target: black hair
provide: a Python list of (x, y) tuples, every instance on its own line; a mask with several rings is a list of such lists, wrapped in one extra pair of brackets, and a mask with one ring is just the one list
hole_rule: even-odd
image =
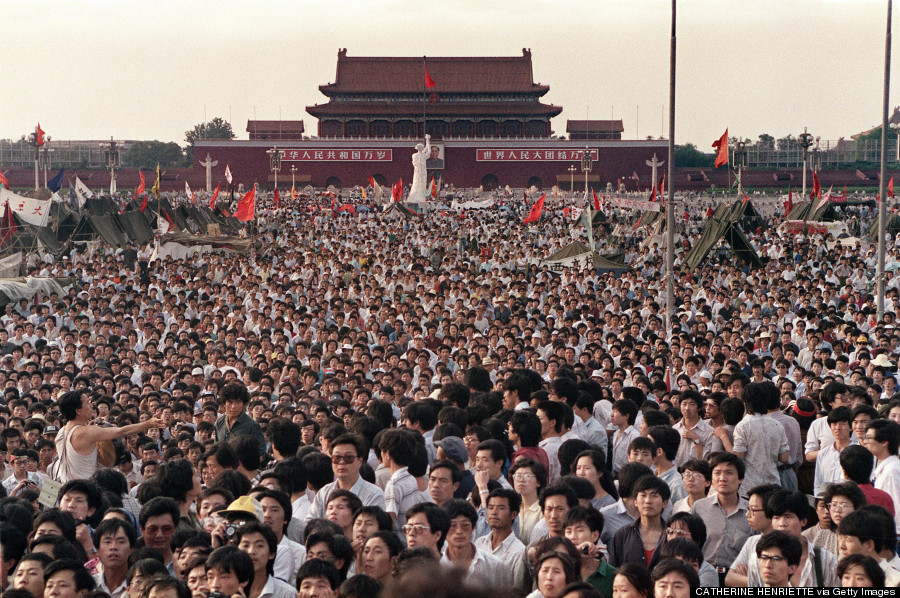
[(224, 488), (230, 491), (234, 497), (239, 497), (248, 494), (251, 488), (251, 482), (245, 475), (234, 469), (226, 469), (218, 474), (212, 481), (212, 485)]
[(129, 547), (134, 548), (137, 538), (135, 529), (133, 525), (118, 517), (102, 520), (93, 533), (93, 543), (95, 548), (99, 548), (102, 537), (108, 535), (115, 536), (119, 530), (123, 530), (129, 542)]
[(591, 507), (585, 507), (580, 505), (576, 505), (568, 510), (564, 518), (563, 527), (568, 527), (580, 523), (584, 523), (589, 527), (591, 531), (602, 532), (604, 523), (604, 516), (598, 511)]
[(519, 438), (521, 447), (537, 447), (541, 439), (541, 422), (537, 415), (531, 410), (523, 409), (518, 411), (514, 411), (509, 421), (509, 425), (512, 430)]
[(890, 420), (883, 419), (879, 419), (868, 422), (867, 430), (875, 430), (875, 440), (880, 443), (883, 442), (888, 442), (888, 450), (891, 455), (896, 455), (900, 446), (900, 425)]
[(565, 496), (568, 507), (571, 508), (578, 504), (578, 497), (574, 489), (567, 483), (557, 482), (546, 487), (540, 492), (539, 499), (540, 508), (543, 510), (545, 505), (546, 499), (553, 496)]
[(343, 582), (340, 586), (337, 593), (337, 598), (377, 598), (383, 588), (383, 584), (374, 578), (364, 574), (357, 574)]
[(62, 395), (57, 401), (57, 405), (63, 418), (68, 421), (74, 420), (77, 416), (77, 410), (83, 407), (83, 396), (89, 393), (84, 389), (79, 389), (70, 391)]
[(429, 524), (431, 533), (436, 533), (440, 532), (441, 535), (436, 544), (438, 549), (442, 549), (448, 531), (449, 531), (451, 520), (447, 512), (436, 505), (432, 503), (419, 503), (408, 510), (406, 515), (407, 521), (416, 514), (423, 513)]
[(650, 468), (641, 463), (633, 462), (625, 464), (619, 472), (618, 477), (619, 486), (618, 487), (620, 497), (625, 498), (634, 498), (634, 486), (637, 480), (642, 477), (648, 475), (652, 475)]
[(377, 522), (379, 531), (391, 531), (393, 528), (393, 522), (389, 514), (385, 512), (383, 508), (373, 505), (367, 505), (361, 507), (354, 512), (353, 518), (354, 524), (358, 517), (363, 516), (363, 515), (373, 517)]
[(510, 478), (520, 469), (530, 469), (537, 479), (539, 492), (547, 485), (549, 477), (547, 467), (537, 460), (529, 458), (522, 458), (515, 461), (510, 468), (508, 474)]
[(639, 478), (635, 483), (632, 492), (632, 496), (636, 497), (639, 493), (656, 490), (664, 501), (668, 501), (671, 497), (671, 489), (665, 481), (654, 475), (649, 475)]
[(13, 561), (10, 571), (14, 569), (23, 555), (24, 555), (28, 546), (27, 538), (24, 532), (11, 523), (4, 521), (0, 523), (0, 546), (2, 546), (2, 557), (4, 562)]
[(667, 527), (671, 527), (672, 524), (680, 521), (684, 522), (690, 533), (692, 540), (702, 547), (704, 546), (707, 538), (707, 534), (706, 525), (700, 517), (692, 513), (684, 511), (673, 514), (667, 523)]
[(660, 550), (660, 559), (675, 558), (686, 561), (693, 565), (695, 562), (699, 567), (704, 562), (703, 551), (693, 539), (683, 538), (673, 538), (666, 541), (662, 546)]
[(761, 556), (763, 551), (769, 549), (779, 549), (790, 567), (799, 565), (802, 554), (802, 546), (799, 539), (795, 536), (782, 531), (775, 530), (765, 534), (759, 539), (756, 548), (756, 553), (757, 557)]
[(147, 581), (142, 590), (142, 595), (149, 596), (153, 589), (165, 590), (174, 589), (176, 593), (176, 598), (191, 598), (191, 591), (183, 580), (169, 576), (154, 576)]
[(692, 566), (681, 560), (674, 558), (662, 559), (655, 565), (651, 574), (651, 578), (654, 585), (661, 579), (673, 572), (681, 574), (687, 579), (692, 594), (700, 585), (699, 575), (696, 570)]
[(240, 434), (230, 439), (229, 443), (233, 448), (238, 461), (243, 468), (251, 472), (257, 470), (260, 465), (260, 449), (259, 442), (253, 435), (247, 434)]
[(293, 514), (293, 507), (289, 497), (285, 492), (267, 489), (256, 493), (255, 499), (260, 502), (265, 498), (269, 498), (278, 502), (284, 512), (284, 527), (283, 532), (286, 532), (288, 525), (291, 521)]
[(653, 441), (657, 447), (662, 449), (667, 461), (674, 461), (681, 441), (680, 433), (670, 426), (653, 426), (648, 429), (648, 435)]
[(830, 503), (834, 497), (839, 496), (846, 498), (853, 504), (854, 510), (858, 509), (867, 503), (865, 495), (855, 482), (846, 482), (830, 484), (824, 493), (823, 500), (826, 504)]
[(522, 501), (521, 496), (513, 490), (502, 488), (498, 488), (491, 491), (485, 503), (487, 506), (492, 498), (504, 498), (507, 500), (510, 511), (518, 513), (520, 509)]
[(172, 519), (173, 525), (177, 525), (180, 519), (181, 515), (180, 507), (174, 499), (166, 497), (156, 497), (147, 502), (141, 509), (139, 516), (139, 521), (141, 528), (144, 528), (149, 518), (169, 514)]
[(245, 592), (248, 593), (253, 583), (255, 574), (253, 564), (248, 554), (240, 550), (235, 546), (230, 545), (217, 548), (211, 552), (206, 561), (207, 570), (215, 568), (234, 573)]
[(834, 423), (845, 422), (849, 424), (852, 422), (852, 417), (851, 410), (845, 406), (839, 406), (841, 407), (836, 407), (829, 412), (827, 416), (827, 422), (829, 425)]
[(397, 535), (391, 531), (383, 530), (379, 530), (367, 538), (366, 542), (374, 538), (382, 540), (388, 549), (390, 556), (393, 557), (398, 556), (404, 548), (404, 545)]
[(612, 409), (627, 417), (628, 425), (634, 425), (638, 411), (637, 403), (627, 398), (616, 400), (612, 408)]
[(414, 436), (408, 431), (404, 429), (393, 428), (384, 431), (379, 441), (379, 448), (382, 453), (387, 453), (393, 461), (402, 467), (410, 464), (415, 446), (416, 440)]
[(261, 535), (266, 541), (269, 548), (269, 559), (266, 565), (266, 571), (269, 575), (273, 575), (274, 569), (274, 561), (276, 556), (278, 545), (277, 537), (272, 528), (257, 521), (251, 521), (240, 527), (236, 530), (235, 537), (235, 544), (239, 546), (242, 538), (249, 534), (256, 533)]
[(336, 590), (341, 583), (341, 574), (333, 564), (321, 559), (309, 559), (299, 569), (297, 573), (296, 580), (297, 589), (299, 590), (303, 581), (308, 578), (319, 578), (327, 580), (332, 590)]
[(709, 468), (711, 473), (718, 466), (722, 464), (730, 464), (736, 468), (739, 479), (743, 480), (745, 473), (745, 466), (743, 460), (735, 454), (723, 451), (712, 453), (709, 457)]
[(319, 543), (325, 543), (335, 560), (340, 559), (343, 563), (342, 567), (338, 570), (340, 575), (340, 582), (346, 577), (347, 572), (355, 557), (355, 552), (349, 539), (340, 533), (333, 533), (317, 532), (310, 535), (306, 538), (306, 547), (308, 551), (315, 545)]
[(865, 448), (857, 444), (851, 444), (842, 450), (839, 455), (839, 461), (843, 472), (846, 477), (857, 484), (868, 484), (871, 480), (871, 475), (874, 465), (872, 454)]
[(850, 554), (841, 559), (838, 563), (836, 573), (839, 581), (850, 567), (857, 566), (862, 568), (871, 582), (874, 588), (884, 587), (885, 583), (885, 573), (877, 561), (873, 558), (869, 556), (860, 554)]
[[(878, 514), (866, 509), (858, 509), (844, 516), (839, 524), (837, 532), (839, 535), (856, 537), (862, 543), (869, 541), (873, 542), (874, 551), (878, 553), (882, 552), (885, 548), (883, 525), (885, 521)], [(893, 528), (889, 531), (893, 532)]]
[(295, 455), (300, 445), (300, 427), (292, 421), (285, 418), (278, 417), (270, 421), (267, 428), (268, 435), (271, 440), (273, 448), (283, 457), (287, 458)]
[(284, 477), (290, 483), (290, 488), (286, 489), (290, 494), (293, 494), (306, 491), (307, 485), (307, 472), (303, 460), (292, 456), (284, 459), (276, 463), (273, 469), (275, 473)]
[(76, 591), (89, 590), (93, 590), (96, 586), (95, 581), (82, 562), (74, 559), (60, 559), (54, 561), (44, 568), (44, 580), (46, 584), (53, 575), (61, 571), (72, 571), (75, 583)]
[(802, 521), (808, 519), (809, 507), (809, 502), (805, 494), (799, 491), (779, 490), (771, 494), (765, 504), (765, 515), (769, 519), (789, 513), (793, 513)]
[(469, 520), (473, 527), (473, 529), (478, 520), (478, 514), (472, 504), (462, 499), (452, 499), (441, 508), (445, 509), (452, 522), (454, 518), (462, 516)]

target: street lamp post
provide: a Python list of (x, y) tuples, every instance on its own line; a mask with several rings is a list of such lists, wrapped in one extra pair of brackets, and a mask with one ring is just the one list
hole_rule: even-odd
[(806, 198), (807, 163), (807, 154), (809, 147), (813, 145), (813, 135), (807, 132), (806, 126), (803, 133), (798, 136), (798, 143), (802, 149), (803, 166), (802, 179), (802, 197)]
[(277, 189), (277, 174), (281, 167), (282, 158), (284, 153), (284, 150), (278, 150), (277, 146), (265, 152), (269, 154), (270, 160), (270, 168), (273, 172), (274, 176), (274, 185)]
[(113, 195), (116, 189), (115, 169), (119, 164), (119, 150), (117, 145), (112, 136), (110, 142), (101, 147), (107, 147), (105, 153), (107, 166), (110, 170), (110, 194)]
[(47, 136), (45, 143), (42, 150), (41, 163), (43, 172), (44, 186), (46, 189), (48, 186), (48, 170), (50, 167), (50, 153), (55, 150), (49, 148), (50, 137)]
[(567, 169), (570, 174), (570, 195), (574, 195), (574, 175), (577, 170), (576, 166), (573, 164)]
[(892, 13), (892, 0), (888, 0), (887, 7), (883, 91), (882, 104), (882, 118), (879, 189), (881, 200), (878, 204), (878, 246), (877, 263), (876, 302), (878, 323), (882, 322), (885, 309), (885, 269), (886, 247), (886, 206), (887, 202), (886, 191), (886, 137), (889, 120), (888, 116), (889, 104), (891, 53), (892, 35), (891, 31)]
[(896, 156), (895, 160), (900, 161), (900, 123), (890, 123), (889, 126), (895, 134), (897, 139)]
[(585, 178), (585, 202), (586, 204), (584, 208), (587, 212), (587, 220), (586, 224), (590, 246), (592, 251), (595, 249), (595, 245), (593, 237), (593, 232), (591, 206), (591, 202), (587, 198), (589, 178), (589, 174), (592, 169), (592, 157), (591, 150), (586, 147), (583, 153), (581, 164), (582, 171), (584, 172)]
[(292, 165), (291, 167), (292, 181), (292, 190), (294, 189), (295, 185), (295, 179), (296, 165)]
[(733, 151), (733, 162), (736, 168), (736, 177), (738, 188), (738, 195), (742, 195), (742, 171), (746, 163), (747, 154), (746, 143), (745, 141), (739, 138)]

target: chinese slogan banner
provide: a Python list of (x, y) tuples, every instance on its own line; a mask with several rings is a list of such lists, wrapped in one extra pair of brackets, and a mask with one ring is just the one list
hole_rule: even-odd
[(326, 148), (324, 149), (311, 149), (283, 150), (282, 161), (333, 161), (344, 162), (361, 161), (392, 162), (392, 149), (352, 149)]
[[(580, 161), (585, 149), (479, 149), (475, 151), (477, 161)], [(598, 149), (590, 150), (593, 162), (598, 160)]]
[(20, 220), (29, 224), (37, 226), (46, 226), (49, 218), (50, 204), (51, 202), (47, 200), (38, 200), (18, 195), (4, 188), (0, 188), (0, 212), (7, 203), (10, 208)]

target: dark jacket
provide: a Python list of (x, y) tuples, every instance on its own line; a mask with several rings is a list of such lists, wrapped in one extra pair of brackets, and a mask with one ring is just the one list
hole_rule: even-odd
[(218, 442), (225, 442), (238, 435), (252, 435), (258, 440), (260, 455), (266, 454), (266, 441), (259, 424), (255, 421), (244, 411), (229, 429), (226, 423), (226, 415), (223, 414), (218, 417), (215, 425), (216, 431), (216, 437)]
[(662, 535), (649, 563), (646, 562), (643, 543), (639, 531), (641, 519), (639, 518), (632, 523), (619, 529), (615, 534), (609, 546), (609, 564), (617, 568), (626, 563), (635, 563), (646, 565), (651, 571), (660, 559), (660, 550), (666, 539), (665, 529), (667, 525), (662, 520)]

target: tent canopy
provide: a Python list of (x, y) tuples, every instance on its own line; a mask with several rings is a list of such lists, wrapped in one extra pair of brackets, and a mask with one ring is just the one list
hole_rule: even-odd
[(591, 266), (601, 272), (613, 272), (619, 274), (631, 269), (622, 263), (612, 261), (591, 250), (588, 246), (579, 241), (574, 241), (545, 259), (544, 264), (548, 265), (551, 270), (558, 271), (568, 267), (579, 269)]
[(700, 238), (685, 258), (685, 264), (688, 269), (696, 269), (720, 240), (724, 239), (730, 246), (736, 258), (747, 260), (756, 266), (761, 266), (762, 262), (739, 225), (744, 212), (740, 200), (731, 205), (720, 205), (704, 225)]

